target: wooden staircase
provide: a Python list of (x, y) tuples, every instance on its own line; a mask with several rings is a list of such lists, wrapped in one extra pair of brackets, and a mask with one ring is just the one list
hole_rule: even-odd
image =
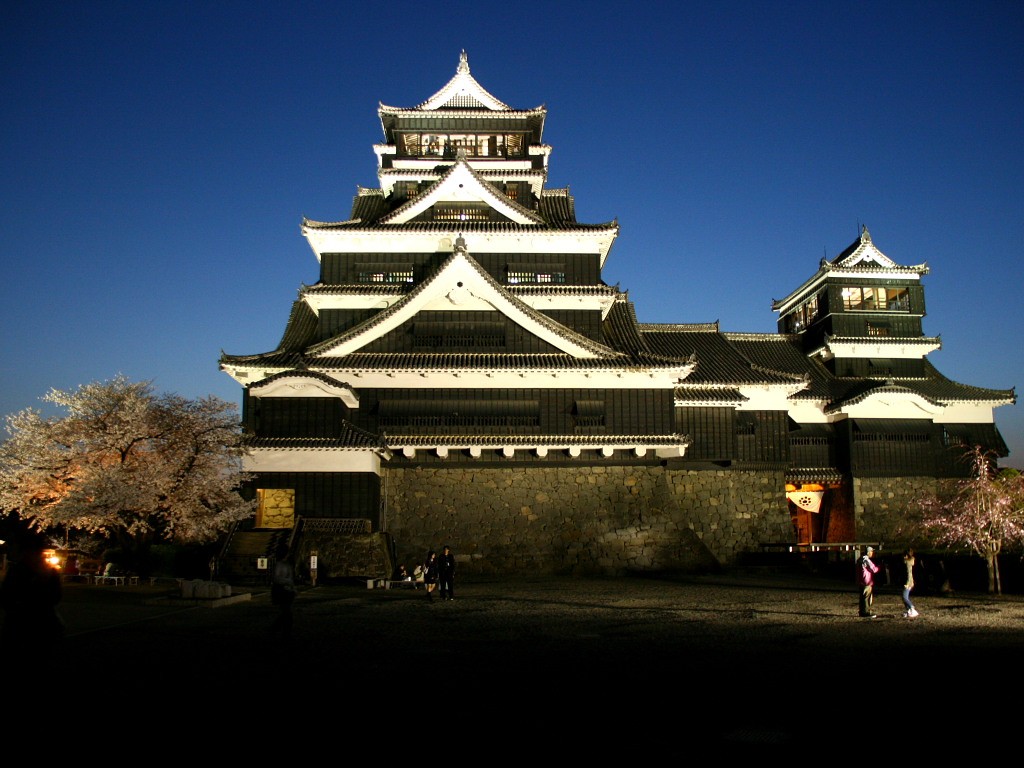
[[(287, 541), (291, 534), (291, 529), (256, 529), (232, 532), (223, 547), (218, 562), (219, 575), (221, 579), (233, 584), (269, 584), (277, 549), (280, 544)], [(267, 570), (258, 569), (259, 558), (267, 558)]]

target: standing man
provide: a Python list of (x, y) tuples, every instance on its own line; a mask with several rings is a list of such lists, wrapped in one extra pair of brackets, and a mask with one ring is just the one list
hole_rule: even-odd
[(860, 587), (859, 610), (860, 617), (871, 618), (877, 618), (876, 614), (872, 613), (874, 576), (879, 571), (879, 567), (872, 560), (875, 548), (868, 546), (864, 555), (858, 561), (858, 583)]
[(271, 635), (285, 641), (290, 640), (293, 626), (293, 604), (297, 596), (295, 582), (294, 569), (289, 548), (286, 544), (282, 544), (277, 548), (271, 587), (271, 595), (272, 603), (278, 607), (278, 613), (270, 628)]
[(454, 600), (454, 593), (453, 584), (456, 565), (455, 558), (449, 546), (444, 545), (439, 561), (440, 599)]

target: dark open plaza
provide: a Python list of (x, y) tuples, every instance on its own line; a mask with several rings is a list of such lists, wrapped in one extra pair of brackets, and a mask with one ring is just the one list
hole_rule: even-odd
[[(515, 757), (542, 749), (547, 756), (613, 757), (653, 748), (666, 756), (685, 757), (697, 746), (741, 750), (751, 747), (789, 750), (869, 740), (873, 745), (894, 744), (907, 737), (956, 746), (983, 736), (1009, 740), (1021, 720), (1015, 703), (1022, 679), (1020, 657), (1024, 644), (1024, 597), (973, 593), (923, 594), (915, 598), (921, 617), (905, 620), (896, 587), (881, 587), (875, 601), (876, 619), (858, 619), (856, 590), (841, 580), (796, 574), (460, 581), (454, 601), (429, 600), (422, 588), (368, 588), (364, 582), (303, 587), (295, 604), (293, 635), (285, 641), (268, 633), (277, 611), (261, 588), (233, 590), (230, 598), (183, 600), (174, 582), (135, 586), (67, 584), (60, 608), (67, 634), (51, 669), (56, 681), (76, 680), (117, 698), (122, 725), (137, 718), (149, 723), (201, 718), (222, 728), (252, 728), (281, 706), (303, 728), (353, 730), (364, 736), (389, 733), (388, 750), (416, 753), (423, 738), (485, 745), (490, 753)], [(199, 737), (191, 727), (180, 738)]]

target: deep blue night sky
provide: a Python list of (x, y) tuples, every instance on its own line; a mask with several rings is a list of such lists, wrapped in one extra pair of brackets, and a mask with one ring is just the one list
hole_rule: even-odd
[[(548, 107), (545, 141), (553, 147), (548, 186), (572, 188), (580, 221), (622, 224), (603, 277), (629, 291), (641, 322), (719, 322), (726, 332), (774, 332), (773, 299), (783, 297), (853, 241), (866, 223), (878, 248), (900, 264), (928, 263), (926, 335), (942, 336), (943, 348), (929, 357), (944, 374), (963, 383), (1002, 389), (1024, 384), (1019, 268), (1024, 230), (1024, 11), (1018, 2), (821, 2), (635, 3), (555, 2), (510, 16), (480, 2), (359, 4), (318, 2), (17, 2), (7, 3), (0, 33), (0, 112), (6, 140), (0, 144), (0, 249), (3, 259), (0, 415), (37, 406), (45, 392), (124, 375), (191, 398), (211, 394), (239, 403), (241, 389), (217, 368), (219, 353), (252, 354), (276, 348), (300, 284), (318, 280), (317, 261), (299, 233), (301, 218), (345, 220), (358, 186), (378, 187), (372, 144), (382, 141), (377, 105), (416, 106), (450, 79), (465, 48), (473, 76), (496, 97), (516, 108)], [(1007, 464), (1024, 468), (1024, 416), (1019, 405), (997, 408), (996, 421), (1013, 452)]]

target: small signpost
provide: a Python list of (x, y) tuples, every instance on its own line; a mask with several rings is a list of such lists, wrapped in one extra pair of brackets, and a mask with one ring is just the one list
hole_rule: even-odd
[(317, 579), (317, 564), (318, 554), (317, 550), (312, 550), (310, 557), (310, 571), (312, 586), (315, 587)]

